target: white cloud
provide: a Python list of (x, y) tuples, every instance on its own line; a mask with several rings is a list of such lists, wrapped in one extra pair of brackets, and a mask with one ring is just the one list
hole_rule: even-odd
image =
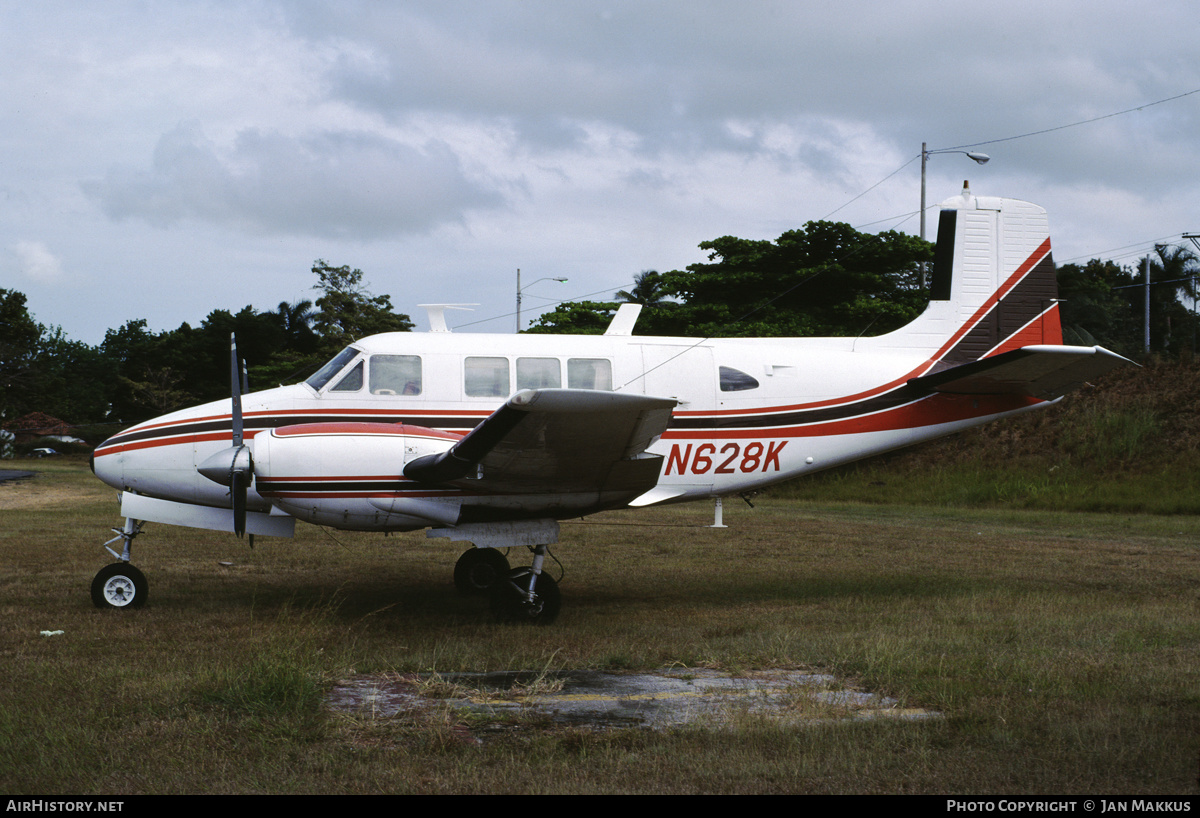
[(499, 192), (467, 176), (458, 158), (444, 142), (430, 141), (415, 146), (377, 133), (337, 131), (317, 132), (298, 137), (252, 128), (241, 130), (232, 146), (223, 150), (205, 137), (198, 125), (183, 125), (164, 135), (157, 144), (150, 169), (113, 166), (102, 180), (89, 180), (82, 185), (113, 219), (137, 218), (162, 228), (188, 220), (216, 223), (251, 233), (358, 239), (375, 239), (426, 232), (444, 223), (462, 222), (468, 210), (494, 208), (503, 203)]
[(54, 255), (44, 243), (35, 241), (22, 240), (15, 243), (11, 249), (16, 258), (19, 271), (25, 277), (36, 282), (44, 284), (56, 282), (63, 278), (63, 270), (61, 260)]

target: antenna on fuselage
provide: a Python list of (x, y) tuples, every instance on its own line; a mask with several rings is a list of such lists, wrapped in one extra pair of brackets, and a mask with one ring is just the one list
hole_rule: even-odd
[(451, 332), (446, 323), (444, 312), (447, 309), (453, 309), (471, 311), (479, 303), (465, 303), (461, 304), (420, 304), (416, 306), (426, 309), (430, 332)]

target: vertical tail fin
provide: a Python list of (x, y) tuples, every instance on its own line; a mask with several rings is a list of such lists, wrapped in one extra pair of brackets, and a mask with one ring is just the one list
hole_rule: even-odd
[(942, 203), (930, 290), (931, 300), (925, 312), (911, 324), (885, 337), (890, 347), (925, 348), (935, 355), (941, 366), (962, 364), (1025, 346), (1062, 344), (1055, 274), (1045, 209), (1027, 202), (993, 197), (975, 197), (965, 185), (962, 194)]

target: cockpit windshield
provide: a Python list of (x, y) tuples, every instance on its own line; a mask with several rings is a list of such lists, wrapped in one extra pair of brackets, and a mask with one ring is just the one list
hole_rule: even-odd
[(316, 373), (305, 382), (315, 390), (319, 391), (328, 383), (359, 354), (359, 350), (352, 347), (347, 347), (327, 363)]

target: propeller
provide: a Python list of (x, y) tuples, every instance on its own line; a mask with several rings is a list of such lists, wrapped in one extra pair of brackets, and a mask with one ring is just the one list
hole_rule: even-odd
[(207, 478), (222, 485), (229, 486), (234, 520), (234, 531), (240, 538), (246, 531), (246, 510), (248, 489), (253, 477), (253, 458), (249, 448), (244, 443), (244, 425), (241, 401), (242, 390), (247, 390), (246, 374), (237, 354), (236, 335), (231, 333), (232, 446), (209, 457), (198, 467), (198, 471)]

